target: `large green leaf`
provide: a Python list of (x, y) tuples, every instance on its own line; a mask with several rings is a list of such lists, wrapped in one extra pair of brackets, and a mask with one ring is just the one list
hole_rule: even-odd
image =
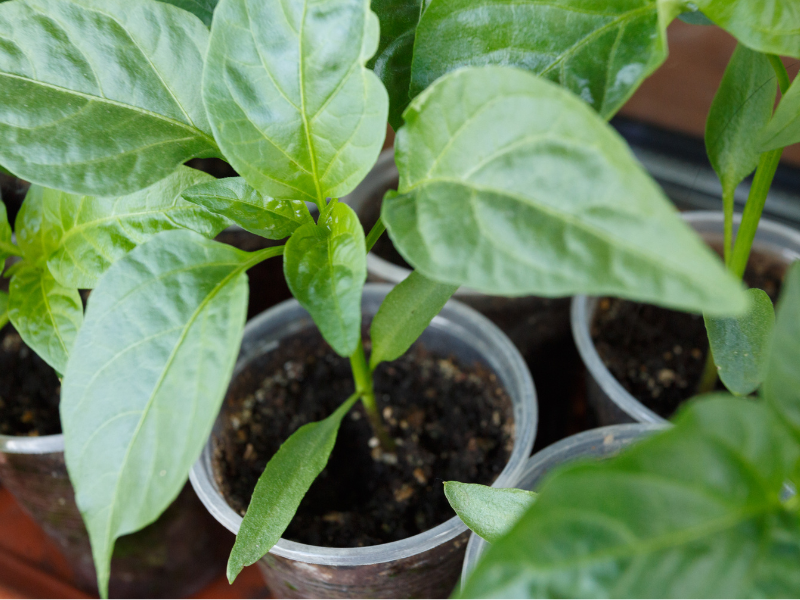
[(729, 32), (742, 43), (761, 52), (800, 58), (800, 5), (794, 0), (693, 0), (684, 4), (695, 6), (716, 24)]
[(160, 180), (189, 158), (218, 154), (201, 101), (200, 81), (209, 32), (198, 19), (172, 6), (151, 0), (18, 0), (0, 5), (0, 136), (0, 162), (22, 178), (54, 188), (85, 194), (120, 195), (135, 191)]
[(264, 196), (246, 183), (243, 178), (226, 178), (198, 184), (184, 191), (183, 196), (186, 200), (205, 207), (209, 210), (226, 217), (251, 233), (270, 239), (280, 240), (290, 235), (300, 226), (313, 221), (307, 206), (302, 200), (276, 199)]
[(246, 315), (248, 291), (246, 269), (260, 260), (264, 251), (251, 254), (209, 240), (193, 232), (180, 230), (158, 234), (113, 264), (91, 295), (85, 321), (70, 357), (62, 387), (61, 419), (64, 432), (66, 460), (78, 504), (89, 532), (100, 590), (106, 594), (111, 556), (116, 538), (151, 524), (179, 493), (210, 432), (234, 368)]
[(571, 90), (591, 105), (604, 117), (609, 118), (625, 103), (642, 81), (664, 61), (667, 55), (666, 26), (665, 18), (659, 18), (659, 0), (627, 0), (611, 3), (594, 0), (491, 0), (477, 4), (472, 0), (434, 0), (425, 12), (417, 29), (412, 69), (411, 96), (415, 96), (447, 72), (468, 65), (478, 66), (489, 64), (519, 67), (548, 78)]
[(8, 312), (8, 307), (9, 297), (7, 293), (0, 291), (0, 329), (6, 325), (9, 321)]
[(785, 147), (800, 142), (800, 83), (800, 79), (796, 77), (786, 94), (782, 98), (770, 121), (761, 133), (759, 138), (760, 146), (757, 150), (766, 151)]
[(389, 122), (396, 131), (402, 124), (402, 114), (410, 101), (411, 68), (416, 29), (424, 7), (424, 0), (372, 0), (371, 7), (380, 20), (380, 41), (376, 55), (368, 64), (385, 85), (389, 96)]
[(462, 597), (760, 597), (766, 589), (781, 590), (790, 597), (800, 594), (796, 569), (775, 570), (774, 563), (785, 565), (787, 558), (796, 558), (800, 527), (797, 515), (780, 501), (785, 478), (798, 459), (798, 446), (766, 404), (725, 396), (698, 402), (679, 415), (674, 428), (645, 440), (608, 461), (567, 466), (550, 475), (541, 488), (537, 500), (509, 534), (491, 547), (462, 591)]
[(350, 207), (342, 203), (336, 203), (320, 220), (319, 224), (310, 223), (297, 229), (286, 245), (284, 268), (287, 283), (293, 295), (311, 315), (323, 336), (336, 352), (343, 356), (349, 356), (355, 351), (361, 335), (361, 296), (366, 277), (366, 249), (363, 229), (356, 215)]
[(776, 326), (764, 381), (764, 394), (770, 403), (791, 425), (800, 438), (800, 363), (800, 262), (795, 262), (790, 269), (783, 286), (777, 309)]
[(33, 184), (29, 189), (14, 223), (17, 242), (28, 263), (35, 264), (44, 263), (59, 245), (60, 231), (49, 218), (48, 207), (57, 202), (62, 192)]
[(321, 206), (326, 198), (344, 196), (358, 184), (375, 162), (384, 140), (388, 106), (387, 94), (376, 75), (363, 66), (378, 48), (378, 19), (369, 9), (369, 0), (221, 0), (215, 13), (203, 82), (203, 95), (215, 136), (229, 161), (251, 186), (272, 197), (312, 201)]
[(227, 566), (227, 579), (232, 583), (244, 567), (255, 563), (277, 543), (294, 516), (300, 503), (318, 475), (325, 467), (335, 443), (341, 421), (360, 396), (354, 394), (331, 415), (322, 421), (305, 424), (292, 434), (269, 461), (258, 481), (236, 538)]
[(374, 369), (380, 362), (394, 360), (403, 355), (418, 338), (458, 288), (458, 286), (438, 283), (425, 277), (414, 270), (406, 279), (392, 289), (382, 303), (371, 324), (372, 351), (370, 357), (370, 368)]
[(65, 286), (89, 289), (95, 287), (99, 279), (111, 265), (135, 247), (159, 232), (182, 228), (193, 230), (211, 239), (227, 226), (227, 220), (181, 197), (182, 191), (199, 182), (214, 180), (211, 176), (187, 167), (179, 167), (177, 171), (146, 189), (119, 198), (102, 198), (50, 192), (44, 201), (48, 226), (58, 232), (59, 243), (47, 260), (48, 267), (58, 281)]
[(723, 192), (723, 207), (726, 219), (725, 242), (725, 252), (726, 258), (731, 250), (732, 236), (732, 219), (734, 208), (734, 192), (741, 181), (756, 169), (761, 153), (759, 146), (754, 142), (770, 119), (776, 98), (777, 86), (774, 73), (767, 56), (739, 44), (732, 56), (710, 109), (705, 129), (705, 143), (708, 157), (722, 184)]
[(624, 141), (581, 100), (551, 82), (517, 69), (495, 66), (465, 69), (446, 75), (413, 102), (405, 114), (406, 123), (396, 138), (396, 160), (400, 174), (399, 193), (389, 193), (382, 204), (383, 220), (398, 250), (422, 275), (441, 282), (466, 285), (491, 294), (559, 296), (583, 293), (616, 295), (679, 308), (721, 314), (743, 312), (748, 304), (739, 283), (682, 220), (658, 187), (635, 160)]
[(775, 313), (770, 297), (761, 289), (751, 289), (747, 291), (752, 304), (747, 312), (739, 318), (706, 317), (705, 322), (711, 349), (720, 378), (728, 390), (737, 395), (747, 395), (755, 391), (762, 382), (765, 372), (770, 343), (775, 321)]
[(444, 482), (444, 491), (449, 503), (464, 523), (475, 533), (490, 543), (494, 543), (507, 533), (533, 503), (536, 497), (534, 492), (515, 489), (501, 489), (475, 484), (467, 484), (456, 482)]
[(205, 25), (210, 26), (212, 21), (214, 10), (219, 0), (161, 0), (188, 11), (192, 13), (201, 19)]
[(65, 372), (69, 355), (74, 344), (83, 320), (83, 304), (77, 289), (62, 287), (52, 276), (44, 266), (26, 265), (17, 270), (11, 280), (9, 291), (8, 316), (21, 337), (35, 352), (59, 373)]

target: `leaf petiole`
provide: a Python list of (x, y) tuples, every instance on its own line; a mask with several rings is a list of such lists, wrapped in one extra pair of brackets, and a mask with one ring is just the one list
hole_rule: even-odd
[(0, 253), (21, 257), (23, 256), (22, 250), (16, 245), (12, 243), (4, 242), (0, 241)]
[(386, 228), (382, 221), (383, 220), (379, 217), (367, 236), (366, 241), (366, 246), (367, 252), (370, 252), (372, 248), (377, 241), (384, 232)]
[(772, 54), (767, 54), (767, 58), (775, 71), (781, 93), (785, 95), (790, 87), (790, 80), (787, 71), (779, 56)]

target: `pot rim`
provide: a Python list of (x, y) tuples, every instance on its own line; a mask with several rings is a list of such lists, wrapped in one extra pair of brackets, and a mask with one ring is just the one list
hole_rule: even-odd
[(0, 453), (13, 454), (40, 454), (64, 452), (64, 438), (63, 433), (44, 436), (14, 436), (0, 435)]
[[(451, 322), (457, 329), (469, 333), (464, 327), (463, 322), (470, 323), (488, 342), (494, 358), (508, 363), (512, 378), (522, 393), (518, 403), (522, 424), (517, 424), (513, 450), (503, 470), (491, 486), (506, 487), (518, 478), (533, 447), (538, 417), (536, 394), (532, 379), (523, 358), (515, 346), (500, 329), (485, 317), (473, 309), (451, 299), (434, 321), (441, 323)], [(420, 554), (453, 539), (469, 529), (456, 516), (422, 533), (398, 541), (358, 548), (334, 548), (314, 546), (291, 541), (281, 538), (269, 553), (300, 562), (333, 566), (359, 566), (391, 562)], [(211, 453), (211, 436), (190, 473), (190, 480), (198, 496), (209, 511), (219, 522), (234, 534), (238, 533), (242, 519), (225, 501), (212, 476)], [(248, 323), (244, 331), (253, 330), (266, 321), (277, 320), (302, 309), (296, 299), (289, 299), (263, 312)], [(382, 300), (394, 286), (388, 284), (365, 284), (364, 295), (371, 294)], [(277, 346), (273, 343), (257, 347), (261, 353)], [(234, 374), (239, 371), (247, 357), (239, 358)], [(531, 425), (523, 426), (526, 421)]]
[[(621, 410), (639, 423), (664, 423), (668, 421), (648, 408), (625, 389), (622, 385), (610, 372), (602, 361), (591, 337), (589, 324), (593, 315), (598, 296), (575, 295), (572, 301), (570, 314), (573, 337), (582, 360), (590, 375), (608, 398)], [(762, 218), (756, 233), (755, 241), (782, 250), (781, 255), (788, 259), (800, 259), (800, 231), (777, 222)], [(721, 234), (724, 217), (722, 211), (687, 211), (681, 214), (685, 221), (697, 228), (703, 225), (718, 225)], [(733, 219), (734, 233), (741, 221), (742, 213), (735, 213)]]

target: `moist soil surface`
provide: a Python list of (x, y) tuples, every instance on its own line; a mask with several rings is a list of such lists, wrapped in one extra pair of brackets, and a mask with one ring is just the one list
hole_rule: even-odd
[[(669, 418), (684, 401), (695, 395), (705, 364), (708, 347), (707, 335), (702, 315), (679, 312), (649, 305), (612, 298), (601, 298), (598, 302), (591, 328), (591, 334), (600, 357), (613, 376), (637, 399), (662, 417)], [(744, 277), (749, 286), (763, 290), (776, 302), (787, 266), (781, 259), (773, 256), (754, 252)], [(724, 386), (718, 381), (717, 389), (724, 390)]]
[(0, 332), (0, 435), (23, 436), (41, 436), (61, 433), (59, 414), (60, 383), (54, 370), (30, 349), (11, 326), (7, 325)]
[[(505, 466), (513, 448), (514, 430), (511, 401), (493, 373), (480, 364), (462, 364), (453, 358), (430, 353), (418, 344), (399, 360), (379, 366), (374, 376), (377, 401), (391, 436), (397, 440), (396, 454), (385, 454), (377, 444), (360, 402), (344, 418), (328, 465), (309, 490), (284, 537), (297, 542), (328, 547), (357, 547), (397, 541), (425, 531), (455, 516), (444, 495), (442, 482), (449, 480), (486, 484), (493, 482)], [(279, 350), (261, 356), (238, 375), (228, 393), (223, 431), (216, 437), (214, 466), (216, 479), (228, 503), (243, 516), (259, 476), (278, 447), (301, 425), (327, 417), (354, 391), (349, 361), (336, 355), (317, 333), (303, 333), (283, 341)]]

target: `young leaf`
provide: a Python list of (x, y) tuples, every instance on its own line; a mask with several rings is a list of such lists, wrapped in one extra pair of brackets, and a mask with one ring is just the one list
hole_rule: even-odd
[(412, 70), (411, 97), (416, 96), (444, 74), (467, 65), (479, 66), (488, 64), (515, 66), (551, 79), (578, 95), (604, 117), (609, 118), (622, 106), (644, 79), (664, 61), (667, 55), (666, 23), (659, 20), (659, 0), (634, 0), (599, 4), (594, 0), (565, 0), (555, 3), (538, 0), (495, 0), (485, 3), (476, 3), (472, 0), (434, 0), (424, 14), (417, 29)]
[(200, 98), (201, 71), (209, 33), (198, 19), (168, 4), (148, 0), (20, 0), (0, 5), (0, 90), (0, 136), (5, 141), (0, 147), (0, 161), (20, 177), (46, 186), (78, 193), (101, 195), (122, 195), (144, 188), (168, 175), (189, 158), (218, 154)]
[(731, 249), (732, 237), (732, 220), (734, 208), (734, 192), (741, 181), (756, 169), (761, 153), (760, 147), (753, 142), (770, 120), (776, 97), (777, 86), (774, 72), (767, 57), (740, 44), (735, 49), (711, 106), (706, 124), (705, 143), (709, 159), (722, 184), (723, 192), (723, 208), (726, 220), (725, 239), (726, 258)]
[(800, 84), (796, 77), (786, 94), (782, 98), (770, 121), (760, 134), (759, 139), (760, 151), (766, 151), (781, 148), (800, 142)]
[(49, 256), (47, 264), (56, 279), (63, 285), (76, 288), (91, 289), (110, 266), (135, 247), (159, 232), (182, 228), (193, 230), (211, 239), (227, 226), (227, 220), (195, 204), (188, 202), (181, 197), (182, 191), (199, 182), (215, 181), (211, 176), (187, 167), (180, 167), (173, 174), (145, 189), (119, 198), (102, 198), (54, 192), (49, 193), (45, 200), (47, 219), (59, 238), (58, 245)]
[(366, 249), (363, 229), (356, 215), (350, 207), (342, 203), (336, 203), (327, 215), (321, 216), (319, 224), (309, 223), (298, 228), (287, 243), (284, 259), (284, 270), (287, 283), (293, 295), (311, 315), (323, 336), (336, 352), (343, 356), (350, 356), (355, 350), (361, 336), (361, 296), (366, 277)]
[(751, 304), (747, 313), (738, 318), (704, 317), (711, 349), (720, 378), (728, 390), (736, 395), (745, 396), (755, 391), (763, 380), (768, 352), (775, 321), (775, 312), (770, 298), (762, 289), (747, 289)]
[(363, 66), (376, 50), (379, 35), (377, 18), (369, 9), (369, 0), (300, 0), (288, 3), (282, 0), (221, 0), (215, 12), (203, 81), (203, 96), (215, 136), (229, 161), (251, 186), (271, 197), (315, 202), (321, 207), (327, 197), (340, 197), (351, 191), (373, 166), (383, 145), (388, 107), (387, 94), (376, 75)]
[(796, 261), (791, 267), (786, 277), (777, 307), (776, 325), (764, 380), (763, 393), (770, 403), (795, 430), (796, 435), (800, 437), (800, 370), (798, 366), (800, 362), (800, 261)]
[(65, 372), (68, 358), (83, 320), (83, 304), (77, 289), (66, 288), (58, 284), (46, 268), (26, 264), (15, 273), (10, 282), (8, 306), (8, 317), (25, 343), (60, 374)]
[(402, 114), (410, 101), (411, 68), (416, 29), (423, 11), (423, 0), (372, 0), (371, 7), (380, 20), (380, 41), (376, 55), (368, 64), (382, 81), (389, 95), (389, 122), (395, 131), (402, 125)]
[(314, 222), (305, 202), (299, 200), (277, 199), (264, 196), (246, 183), (243, 178), (225, 178), (198, 184), (184, 191), (182, 197), (189, 201), (202, 206), (213, 212), (224, 216), (251, 233), (270, 239), (280, 240), (290, 235), (301, 225)]
[(453, 482), (444, 482), (444, 490), (448, 501), (459, 517), (472, 531), (490, 543), (494, 543), (509, 531), (536, 499), (536, 493), (515, 489), (500, 489), (482, 485)]
[(27, 262), (31, 264), (43, 263), (54, 252), (58, 245), (60, 233), (49, 214), (48, 208), (64, 193), (33, 184), (29, 188), (15, 222), (15, 228), (17, 242)]
[(227, 565), (227, 577), (231, 584), (244, 567), (255, 563), (277, 543), (294, 516), (301, 501), (319, 474), (325, 467), (335, 443), (341, 421), (360, 396), (354, 394), (331, 415), (322, 421), (305, 424), (293, 433), (270, 460), (258, 481), (239, 531)]
[(370, 368), (374, 369), (380, 362), (394, 360), (403, 355), (418, 338), (458, 288), (458, 286), (443, 284), (428, 279), (414, 270), (406, 279), (392, 289), (382, 303), (371, 324), (370, 334), (372, 341), (372, 350), (370, 358)]
[(4, 292), (0, 291), (0, 330), (7, 324), (9, 320), (8, 313), (8, 308), (9, 296)]
[(503, 67), (466, 68), (447, 75), (411, 103), (396, 141), (396, 160), (400, 174), (399, 193), (386, 195), (381, 216), (399, 252), (424, 276), (445, 283), (466, 285), (491, 294), (561, 296), (582, 293), (615, 295), (687, 310), (708, 310), (718, 315), (744, 312), (748, 303), (739, 283), (682, 220), (655, 183), (636, 162), (625, 142), (590, 108), (573, 95), (550, 82), (520, 70)]
[(139, 530), (156, 519), (181, 490), (210, 433), (234, 367), (246, 315), (248, 288), (245, 270), (262, 259), (264, 251), (251, 254), (209, 240), (193, 232), (178, 230), (158, 234), (112, 265), (90, 297), (86, 318), (70, 357), (62, 387), (61, 418), (65, 439), (65, 456), (77, 501), (89, 533), (101, 593), (106, 596), (111, 554), (117, 537)]
[(200, 18), (206, 26), (210, 26), (212, 21), (214, 10), (219, 0), (160, 0), (190, 12)]
[(706, 15), (710, 20), (730, 33), (740, 42), (755, 50), (765, 53), (800, 58), (800, 36), (796, 35), (800, 27), (800, 11), (795, 0), (693, 0), (692, 4)]
[(783, 589), (790, 597), (800, 593), (800, 582), (793, 567), (776, 573), (772, 563), (797, 556), (800, 521), (780, 500), (784, 482), (798, 458), (798, 446), (767, 405), (729, 396), (721, 396), (694, 403), (676, 419), (675, 427), (643, 441), (609, 460), (564, 466), (546, 478), (535, 503), (510, 532), (490, 548), (461, 593), (462, 597), (757, 597), (765, 589)]

